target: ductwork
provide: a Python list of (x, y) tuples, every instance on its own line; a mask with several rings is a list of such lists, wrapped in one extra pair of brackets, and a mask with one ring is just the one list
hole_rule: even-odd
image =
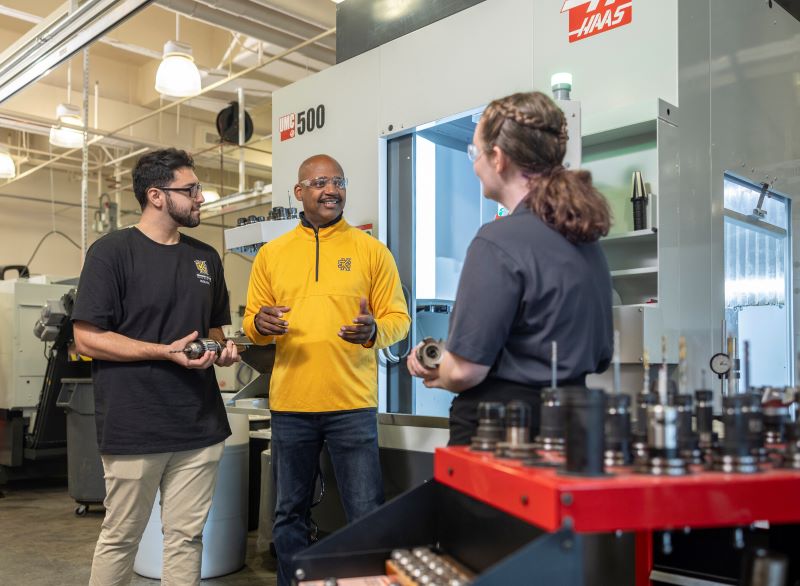
[[(191, 0), (158, 0), (158, 4), (167, 8), (211, 25), (235, 31), (265, 42), (273, 44), (279, 47), (291, 47), (306, 38), (297, 37), (234, 15)], [(315, 44), (302, 47), (297, 52), (308, 57), (329, 65), (335, 64), (335, 51)]]

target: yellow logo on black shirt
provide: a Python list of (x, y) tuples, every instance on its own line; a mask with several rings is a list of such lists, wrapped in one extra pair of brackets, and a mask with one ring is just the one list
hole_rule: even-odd
[(210, 285), (212, 280), (209, 274), (208, 268), (207, 261), (203, 260), (194, 260), (194, 263), (198, 272), (196, 274), (197, 279), (203, 284)]

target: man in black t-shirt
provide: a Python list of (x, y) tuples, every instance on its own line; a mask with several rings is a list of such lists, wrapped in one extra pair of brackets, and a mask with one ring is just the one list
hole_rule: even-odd
[[(163, 579), (165, 583), (199, 584), (202, 549), (202, 532), (210, 507), (219, 462), (230, 429), (212, 365), (228, 366), (240, 360), (233, 342), (224, 342), (222, 327), (231, 323), (228, 296), (220, 257), (212, 247), (178, 232), (178, 227), (197, 227), (203, 199), (191, 157), (185, 151), (166, 149), (143, 155), (133, 171), (134, 192), (143, 212), (137, 226), (114, 232), (98, 240), (89, 249), (80, 278), (76, 303), (72, 316), (78, 352), (92, 358), (97, 436), (104, 468), (106, 487), (106, 514), (95, 550), (90, 585), (129, 584), (138, 545), (152, 510), (157, 490), (161, 489), (164, 544)], [(225, 345), (219, 356), (210, 351), (195, 360), (178, 351), (199, 336), (214, 338)]]

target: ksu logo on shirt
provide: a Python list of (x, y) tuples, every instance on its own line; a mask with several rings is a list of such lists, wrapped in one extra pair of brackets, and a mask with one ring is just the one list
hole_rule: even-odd
[(347, 257), (349, 258), (340, 258), (338, 261), (337, 265), (340, 271), (348, 271), (348, 273), (351, 269), (351, 258)]
[(195, 266), (198, 272), (197, 272), (196, 276), (200, 282), (207, 285), (211, 285), (211, 278), (208, 270), (207, 261), (203, 260), (194, 260)]

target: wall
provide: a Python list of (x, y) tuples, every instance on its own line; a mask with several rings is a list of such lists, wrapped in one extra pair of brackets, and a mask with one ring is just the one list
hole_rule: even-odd
[[(583, 122), (586, 133), (655, 117), (658, 97), (677, 102), (677, 0), (654, 2), (635, 1), (632, 24), (574, 43), (567, 43), (567, 14), (559, 13), (561, 2), (531, 2), (527, 0), (489, 0), (275, 92), (273, 96), (273, 127), (277, 129), (280, 116), (325, 103), (327, 114), (325, 128), (282, 142), (276, 138), (273, 147), (275, 193), (283, 193), (294, 183), (297, 166), (306, 156), (325, 151), (341, 161), (351, 181), (345, 215), (351, 223), (380, 222), (381, 138), (485, 105), (492, 99), (505, 94), (537, 88), (549, 92), (550, 74), (565, 69), (575, 73), (575, 97), (583, 101)], [(644, 48), (632, 52), (629, 44)]]
[[(797, 209), (800, 205), (800, 23), (774, 2), (771, 10), (765, 2), (709, 0), (709, 21), (714, 24), (709, 29), (711, 166), (707, 180), (711, 194), (712, 226), (712, 284), (711, 301), (714, 315), (720, 315), (724, 304), (723, 223), (721, 215), (723, 198), (723, 175), (728, 169), (758, 184), (763, 181), (772, 182), (773, 188), (791, 199), (793, 211), (792, 229), (797, 231)], [(798, 238), (793, 237), (794, 259), (798, 259)], [(795, 312), (795, 350), (800, 329)], [(795, 287), (793, 302), (796, 306), (798, 291)], [(794, 262), (793, 269), (798, 273), (798, 265)]]
[[(711, 353), (720, 350), (720, 330), (724, 312), (723, 179), (725, 171), (732, 171), (755, 182), (774, 181), (774, 188), (792, 198), (800, 196), (800, 122), (797, 74), (800, 69), (800, 24), (778, 5), (744, 0), (681, 0), (679, 4), (679, 71), (681, 192), (676, 226), (679, 232), (679, 311), (689, 338), (689, 357), (697, 356), (700, 364), (690, 368), (693, 384), (700, 384), (700, 370)], [(794, 211), (793, 227), (798, 226)], [(799, 325), (795, 316), (795, 333)]]

